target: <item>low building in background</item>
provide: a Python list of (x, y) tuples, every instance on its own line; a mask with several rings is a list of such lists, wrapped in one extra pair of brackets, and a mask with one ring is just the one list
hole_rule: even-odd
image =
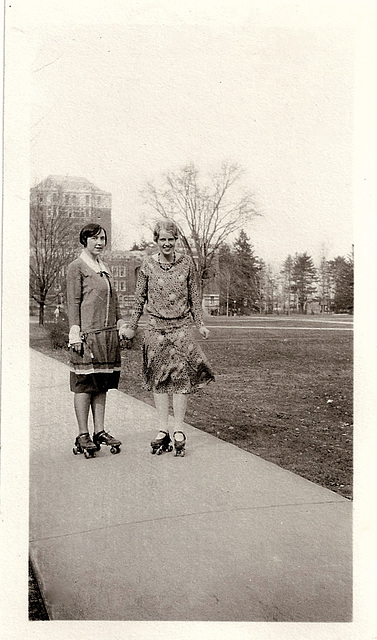
[(106, 264), (111, 270), (114, 280), (114, 286), (117, 293), (120, 307), (124, 314), (130, 314), (134, 302), (135, 296), (134, 296), (137, 278), (144, 255), (144, 251), (132, 250), (124, 251), (107, 251), (103, 259)]

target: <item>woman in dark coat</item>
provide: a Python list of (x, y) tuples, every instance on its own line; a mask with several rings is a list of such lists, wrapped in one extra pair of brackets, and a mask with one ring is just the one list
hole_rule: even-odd
[[(74, 448), (74, 453), (84, 453), (86, 457), (95, 457), (95, 451), (100, 449), (101, 444), (110, 445), (112, 453), (119, 453), (121, 442), (105, 431), (104, 424), (106, 397), (108, 389), (118, 387), (121, 363), (118, 330), (122, 324), (117, 297), (110, 272), (101, 259), (107, 240), (107, 233), (101, 226), (92, 223), (85, 226), (80, 233), (80, 242), (84, 248), (80, 256), (67, 267), (67, 302), (70, 331), (69, 336), (71, 368), (70, 375), (70, 387), (74, 395), (74, 406), (79, 429)], [(92, 440), (87, 426), (90, 408), (93, 416), (94, 431)]]

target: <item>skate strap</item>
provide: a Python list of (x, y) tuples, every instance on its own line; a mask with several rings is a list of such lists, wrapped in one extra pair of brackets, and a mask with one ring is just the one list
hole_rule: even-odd
[(98, 334), (105, 331), (113, 331), (117, 330), (117, 326), (115, 324), (114, 326), (110, 326), (104, 327), (100, 329), (95, 330), (91, 330), (84, 332), (81, 334), (84, 340), (89, 335), (94, 334)]

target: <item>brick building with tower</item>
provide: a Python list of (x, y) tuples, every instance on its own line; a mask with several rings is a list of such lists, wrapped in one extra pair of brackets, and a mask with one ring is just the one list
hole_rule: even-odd
[(30, 201), (31, 209), (37, 206), (49, 216), (61, 212), (67, 217), (72, 219), (72, 233), (78, 237), (81, 227), (90, 222), (96, 222), (105, 228), (108, 236), (108, 245), (111, 250), (111, 216), (112, 198), (111, 193), (102, 190), (85, 178), (68, 176), (51, 175), (30, 189)]

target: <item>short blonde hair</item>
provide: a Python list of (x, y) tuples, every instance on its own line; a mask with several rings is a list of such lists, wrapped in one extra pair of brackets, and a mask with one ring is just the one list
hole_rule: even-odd
[(169, 232), (173, 234), (175, 239), (178, 239), (179, 234), (177, 225), (175, 224), (173, 220), (169, 219), (162, 219), (157, 222), (154, 228), (153, 234), (153, 238), (156, 243), (158, 241), (161, 230), (164, 229)]

